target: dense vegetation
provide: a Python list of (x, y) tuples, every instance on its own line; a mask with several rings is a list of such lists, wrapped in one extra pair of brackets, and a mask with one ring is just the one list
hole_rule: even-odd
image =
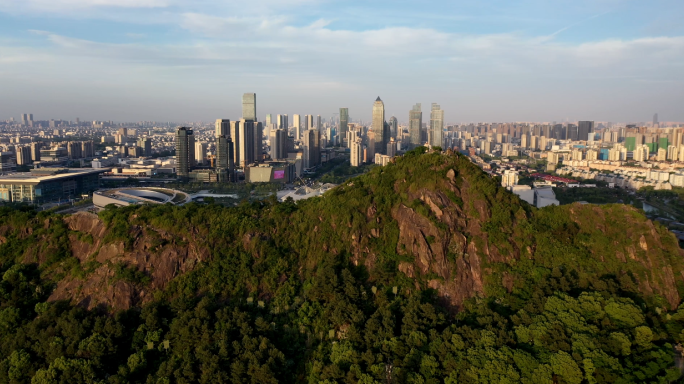
[[(55, 283), (69, 274), (87, 277), (90, 270), (69, 255), (68, 228), (60, 216), (0, 207), (0, 383), (479, 383), (665, 383), (679, 379), (680, 371), (675, 368), (676, 346), (684, 341), (684, 307), (673, 309), (660, 294), (644, 294), (639, 285), (648, 271), (636, 261), (620, 262), (612, 255), (621, 246), (632, 246), (628, 230), (646, 222), (643, 216), (616, 205), (585, 209), (584, 221), (572, 221), (568, 207), (532, 208), (498, 186), (461, 155), (424, 154), (418, 149), (392, 165), (376, 168), (319, 198), (298, 202), (255, 201), (228, 208), (217, 205), (145, 206), (107, 209), (99, 215), (108, 227), (105, 242), (123, 241), (130, 249), (129, 228), (148, 226), (172, 233), (184, 242), (198, 238), (211, 249), (211, 259), (173, 281), (150, 302), (124, 312), (88, 311), (65, 302), (47, 302)], [(420, 274), (410, 277), (399, 271), (399, 264), (415, 261), (410, 253), (401, 251), (396, 209), (404, 204), (433, 224), (440, 234), (426, 240), (433, 245), (453, 231), (419, 195), (425, 191), (442, 191), (450, 202), (441, 209), (468, 213), (471, 222), (485, 203), (489, 214), (481, 218), (483, 233), (469, 242), (489, 242), (508, 258), (506, 262), (483, 259), (485, 290), (454, 307), (430, 284), (441, 277)], [(683, 269), (675, 240), (660, 226), (655, 227), (663, 249), (648, 251), (671, 265), (676, 275)], [(111, 268), (115, 278), (143, 286), (150, 283), (146, 273), (118, 263)], [(463, 194), (444, 188), (451, 169)], [(455, 270), (459, 258), (473, 258), (450, 251), (447, 258)], [(600, 214), (608, 218), (609, 228), (596, 228)], [(682, 297), (684, 285), (680, 276), (676, 289)], [(87, 234), (77, 234), (87, 242)]]

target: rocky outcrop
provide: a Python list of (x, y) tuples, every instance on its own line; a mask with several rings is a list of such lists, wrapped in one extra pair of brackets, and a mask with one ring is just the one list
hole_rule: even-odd
[[(400, 233), (396, 252), (401, 255), (410, 256), (413, 261), (401, 261), (398, 270), (411, 278), (425, 282), (427, 288), (435, 289), (448, 307), (457, 309), (469, 298), (486, 295), (488, 287), (497, 292), (497, 285), (511, 293), (518, 279), (523, 280), (529, 276), (516, 276), (514, 264), (523, 254), (519, 248), (526, 249), (526, 256), (535, 260), (536, 243), (525, 245), (525, 235), (515, 235), (515, 217), (512, 228), (484, 229), (492, 215), (492, 210), (503, 203), (483, 197), (474, 186), (476, 180), (449, 169), (436, 188), (413, 191), (401, 189), (402, 183), (395, 184), (398, 193), (408, 193), (408, 201), (421, 200), (423, 206), (401, 204), (392, 210), (392, 217), (398, 224)], [(677, 286), (682, 285), (683, 279), (673, 271), (681, 271), (684, 253), (666, 230), (660, 230), (633, 207), (621, 205), (613, 207), (574, 204), (560, 208), (558, 215), (568, 217), (577, 224), (576, 228), (559, 229), (553, 236), (555, 240), (574, 243), (575, 236), (583, 236), (584, 243), (574, 245), (576, 250), (585, 248), (588, 254), (580, 256), (587, 259), (567, 267), (595, 275), (633, 276), (640, 293), (647, 297), (659, 296), (666, 301), (670, 309), (677, 308), (681, 299)], [(505, 232), (504, 242), (495, 243), (489, 238), (492, 230)], [(552, 268), (556, 261), (549, 254), (536, 262)], [(498, 274), (494, 279), (486, 279), (493, 274)], [(449, 191), (453, 198), (446, 197)]]
[[(78, 213), (63, 219), (72, 232), (70, 237), (72, 255), (79, 259), (85, 272), (84, 276), (69, 276), (59, 281), (49, 300), (69, 300), (88, 309), (99, 308), (110, 310), (128, 309), (136, 305), (143, 304), (151, 300), (155, 291), (163, 288), (175, 277), (191, 270), (200, 262), (207, 260), (209, 256), (209, 250), (194, 239), (176, 239), (171, 235), (151, 227), (140, 228), (132, 227), (130, 236), (135, 239), (131, 248), (127, 249), (122, 241), (103, 243), (107, 232), (106, 226), (97, 215), (86, 213)], [(137, 269), (149, 278), (149, 282), (145, 283), (127, 281), (118, 276), (116, 271), (119, 266)], [(165, 245), (159, 247), (159, 237)]]

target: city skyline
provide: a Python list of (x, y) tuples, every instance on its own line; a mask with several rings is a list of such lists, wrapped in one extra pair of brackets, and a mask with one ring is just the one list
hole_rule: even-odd
[(555, 3), (490, 1), (475, 4), (434, 2), (416, 4), (381, 2), (374, 3), (295, 0), (278, 2), (259, 0), (246, 5), (174, 0), (111, 1), (107, 0), (28, 0), (20, 2), (0, 0), (0, 80), (3, 84), (0, 119), (19, 118), (21, 113), (65, 119), (136, 121), (209, 121), (215, 116), (240, 117), (239, 106), (224, 94), (260, 93), (260, 112), (293, 111), (331, 116), (342, 106), (349, 108), (351, 119), (371, 120), (367, 102), (382, 94), (387, 116), (403, 117), (415, 102), (440, 104), (451, 122), (596, 120), (601, 121), (647, 121), (657, 112), (663, 121), (684, 121), (684, 113), (679, 106), (684, 98), (684, 27), (676, 19), (684, 10), (681, 1), (666, 0), (644, 3), (629, 1)]

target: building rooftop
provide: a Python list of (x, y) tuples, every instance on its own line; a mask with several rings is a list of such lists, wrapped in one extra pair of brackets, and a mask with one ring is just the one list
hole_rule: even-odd
[(0, 183), (10, 184), (13, 183), (38, 183), (43, 181), (47, 181), (84, 175), (104, 173), (111, 170), (108, 168), (102, 168), (98, 169), (88, 168), (38, 168), (40, 169), (35, 169), (30, 172), (23, 172), (11, 173), (4, 175), (0, 175)]

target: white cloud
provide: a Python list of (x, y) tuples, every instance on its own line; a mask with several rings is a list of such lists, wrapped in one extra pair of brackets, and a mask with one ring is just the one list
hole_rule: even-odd
[[(123, 43), (105, 43), (43, 31), (32, 31), (52, 45), (11, 51), (0, 45), (0, 69), (6, 80), (19, 73), (26, 79), (48, 79), (51, 85), (63, 77), (64, 84), (84, 83), (108, 89), (126, 86), (130, 91), (149, 95), (149, 88), (158, 87), (167, 95), (181, 89), (194, 96), (206, 92), (222, 100), (220, 89), (238, 93), (252, 89), (282, 96), (289, 101), (298, 97), (307, 98), (312, 105), (333, 97), (362, 98), (393, 93), (387, 100), (388, 106), (400, 104), (395, 97), (408, 107), (427, 94), (435, 101), (469, 97), (456, 102), (476, 110), (485, 109), (495, 99), (499, 109), (537, 108), (554, 100), (561, 106), (553, 111), (564, 110), (560, 97), (577, 106), (575, 99), (613, 89), (645, 89), (638, 84), (681, 85), (684, 78), (684, 37), (662, 37), (627, 39), (607, 39), (579, 44), (564, 43), (554, 39), (556, 35), (536, 36), (522, 33), (470, 34), (451, 33), (437, 28), (394, 26), (365, 30), (341, 28), (338, 20), (314, 17), (302, 24), (303, 17), (284, 16), (273, 9), (284, 6), (274, 0), (257, 0), (245, 5), (250, 12), (199, 13), (205, 4), (199, 0), (196, 12), (186, 12), (178, 0), (144, 0), (135, 4), (168, 8), (157, 12), (164, 23), (175, 23), (171, 33), (177, 40), (164, 43), (148, 43), (157, 37), (152, 32), (148, 41), (124, 28), (118, 33)], [(106, 7), (115, 0), (59, 0), (50, 2), (53, 6)], [(191, 102), (200, 107), (217, 102), (208, 97)], [(539, 105), (521, 106), (523, 100), (536, 100)], [(48, 0), (25, 0), (29, 4), (48, 4)], [(125, 0), (117, 6), (132, 6), (133, 0)], [(40, 61), (50, 66), (21, 65)], [(143, 18), (147, 12), (129, 12)], [(287, 0), (294, 5), (308, 0)], [(229, 3), (225, 7), (238, 7), (238, 3)], [(630, 92), (623, 92), (618, 99), (627, 97)], [(229, 18), (220, 14), (235, 14)]]
[(4, 9), (8, 11), (36, 11), (59, 12), (68, 12), (84, 8), (101, 7), (126, 8), (151, 8), (166, 7), (170, 5), (171, 0), (0, 0), (0, 9)]

